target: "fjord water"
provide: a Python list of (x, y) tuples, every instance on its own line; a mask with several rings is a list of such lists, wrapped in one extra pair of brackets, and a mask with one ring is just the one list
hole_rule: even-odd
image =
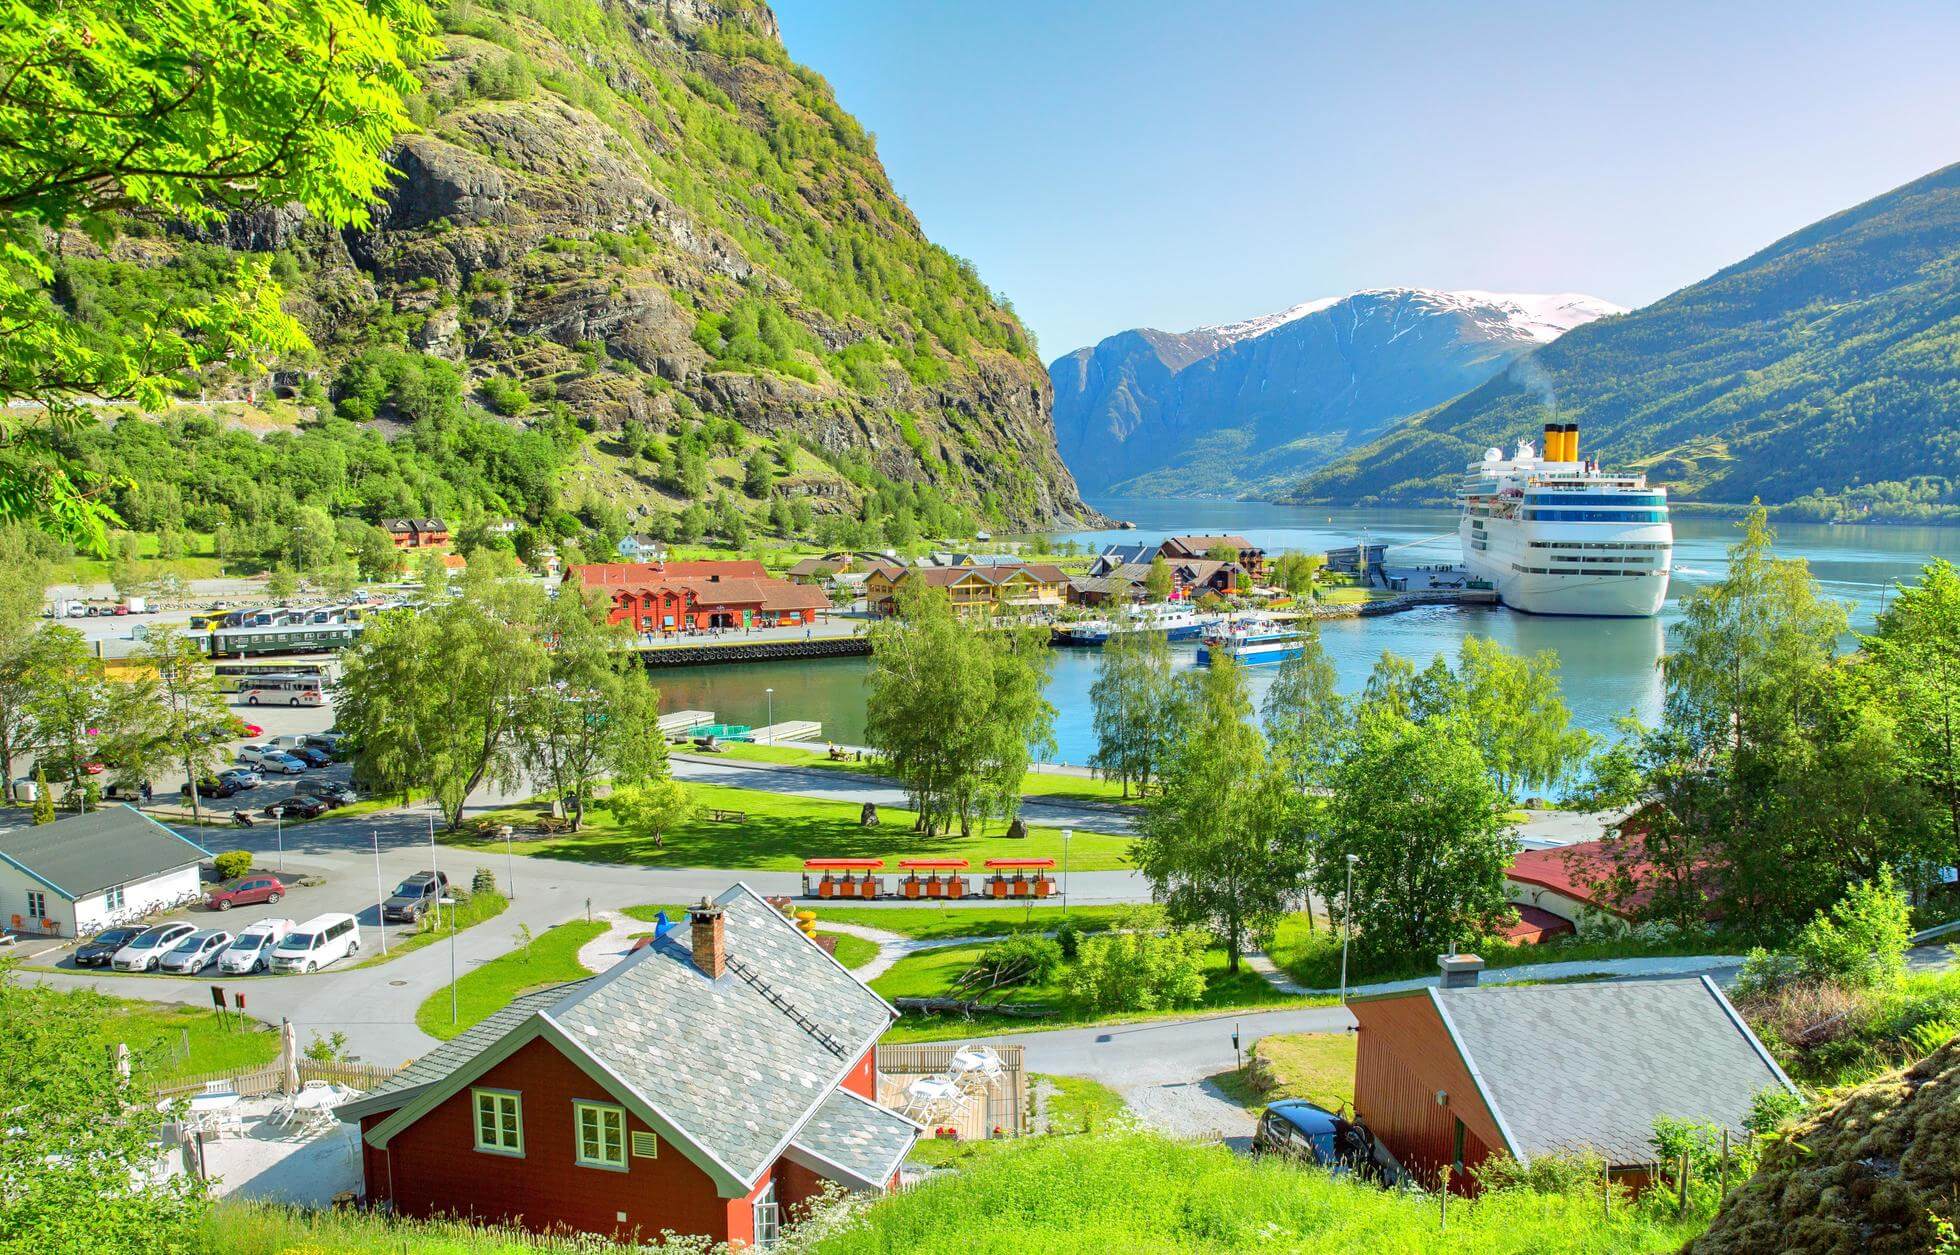
[[(1358, 691), (1379, 655), (1390, 650), (1423, 667), (1439, 652), (1454, 654), (1465, 635), (1487, 636), (1520, 653), (1551, 649), (1559, 655), (1565, 697), (1578, 725), (1611, 737), (1617, 717), (1630, 713), (1650, 721), (1658, 716), (1661, 692), (1658, 664), (1682, 594), (1721, 577), (1738, 521), (1676, 513), (1674, 575), (1663, 614), (1647, 620), (1538, 617), (1499, 608), (1431, 608), (1375, 618), (1330, 621), (1320, 630), (1344, 691)], [(1237, 533), (1269, 551), (1321, 551), (1366, 540), (1388, 545), (1390, 566), (1458, 560), (1454, 514), (1443, 510), (1349, 510), (1196, 499), (1094, 499), (1090, 503), (1112, 518), (1134, 522), (1135, 530), (1081, 531), (1057, 535), (1090, 546), (1156, 540), (1179, 533)], [(724, 722), (762, 724), (772, 699), (775, 719), (819, 719), (829, 740), (863, 743), (865, 659), (856, 658), (657, 671), (663, 709), (711, 709)], [(1853, 630), (1866, 630), (1899, 581), (1910, 581), (1932, 556), (1960, 561), (1960, 529), (1786, 524), (1776, 525), (1778, 556), (1806, 558), (1823, 594), (1847, 604)], [(1082, 764), (1095, 749), (1089, 689), (1096, 675), (1098, 650), (1057, 649), (1047, 698), (1056, 708), (1057, 761)], [(1255, 701), (1261, 699), (1276, 667), (1250, 668)], [(1195, 645), (1173, 646), (1178, 667), (1195, 666)]]

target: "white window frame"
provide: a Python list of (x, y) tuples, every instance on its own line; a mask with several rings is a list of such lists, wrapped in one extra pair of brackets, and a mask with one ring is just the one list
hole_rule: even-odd
[(47, 893), (43, 890), (28, 890), (26, 896), (28, 918), (35, 920), (49, 918), (47, 907)]
[(125, 905), (125, 885), (114, 885), (105, 891), (104, 905), (107, 910), (121, 910)]
[[(575, 1164), (584, 1167), (623, 1172), (628, 1170), (628, 1137), (625, 1109), (616, 1104), (577, 1100), (573, 1102)], [(593, 1122), (598, 1145), (598, 1156), (588, 1156), (586, 1152), (586, 1126), (589, 1117)], [(613, 1127), (607, 1129), (609, 1118)]]
[[(476, 1150), (481, 1153), (518, 1157), (524, 1157), (524, 1137), (521, 1093), (513, 1090), (486, 1088), (472, 1088), (471, 1095), (473, 1139)], [(497, 1141), (486, 1142), (484, 1138), (484, 1116), (487, 1102), (496, 1128)], [(510, 1132), (514, 1140), (509, 1142), (504, 1141), (506, 1109), (510, 1117)]]
[(752, 1230), (756, 1248), (762, 1250), (771, 1249), (779, 1243), (781, 1235), (781, 1209), (777, 1199), (775, 1182), (772, 1178), (757, 1195), (752, 1205)]

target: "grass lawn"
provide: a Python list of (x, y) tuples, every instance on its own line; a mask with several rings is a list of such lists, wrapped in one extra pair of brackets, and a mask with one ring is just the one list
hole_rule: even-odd
[(1394, 596), (1392, 591), (1354, 586), (1342, 586), (1330, 587), (1322, 586), (1317, 589), (1315, 598), (1316, 604), (1329, 605), (1357, 605)]
[(605, 933), (609, 926), (603, 921), (577, 920), (554, 927), (535, 937), (528, 947), (516, 949), (461, 976), (456, 989), (458, 1016), (452, 1023), (450, 990), (445, 986), (425, 1000), (417, 1010), (416, 1023), (423, 1031), (441, 1040), (451, 1039), (504, 1006), (521, 993), (546, 985), (579, 979), (591, 974), (577, 962), (578, 951), (585, 943)]
[(836, 941), (834, 956), (844, 967), (855, 970), (864, 966), (877, 957), (879, 947), (877, 943), (851, 934), (826, 932), (820, 929), (817, 935), (821, 937), (833, 937)]
[(1256, 1041), (1248, 1067), (1214, 1077), (1222, 1090), (1243, 1105), (1253, 1109), (1281, 1099), (1300, 1098), (1332, 1111), (1352, 1104), (1357, 1037), (1351, 1033), (1271, 1034)]
[(103, 1010), (98, 1036), (107, 1052), (120, 1042), (129, 1045), (137, 1077), (155, 1082), (264, 1065), (278, 1054), (278, 1032), (258, 1020), (233, 1016), (222, 1020), (211, 1008), (108, 998), (86, 989), (55, 994)]
[[(989, 857), (1063, 858), (1059, 830), (1031, 827), (1028, 838), (1010, 841), (993, 828), (989, 835), (924, 837), (910, 832), (916, 816), (909, 811), (880, 807), (881, 827), (868, 829), (859, 826), (859, 805), (715, 785), (693, 784), (686, 788), (701, 810), (695, 819), (667, 833), (663, 847), (656, 848), (649, 833), (621, 829), (608, 810), (594, 809), (581, 833), (546, 836), (531, 834), (510, 844), (515, 853), (579, 861), (664, 866), (797, 871), (807, 857), (884, 857), (893, 867), (900, 857), (967, 857), (977, 869)], [(1125, 869), (1131, 837), (1077, 830), (1068, 857), (1072, 871)], [(496, 813), (488, 822), (525, 827), (543, 812), (540, 806), (528, 805)], [(442, 838), (449, 844), (491, 852), (505, 848), (499, 839), (464, 832)], [(708, 817), (712, 809), (744, 812), (741, 822), (721, 822)]]
[(436, 912), (424, 915), (418, 923), (417, 930), (405, 938), (391, 942), (385, 956), (378, 947), (356, 966), (365, 967), (393, 960), (447, 937), (453, 924), (458, 933), (504, 913), (508, 906), (508, 900), (501, 892), (489, 891), (475, 894), (445, 911), (438, 907)]
[[(1535, 945), (1516, 945), (1487, 940), (1471, 947), (1493, 969), (1545, 963), (1681, 955), (1721, 954), (1734, 949), (1718, 938), (1648, 941), (1633, 938), (1593, 940), (1566, 938)], [(1331, 989), (1340, 986), (1341, 936), (1320, 919), (1310, 933), (1304, 914), (1283, 917), (1266, 952), (1294, 980), (1310, 988)], [(1350, 953), (1349, 980), (1351, 985), (1436, 975), (1433, 956), (1396, 960), (1369, 960), (1357, 948)]]
[[(1004, 1015), (930, 1016), (907, 1012), (884, 1038), (891, 1042), (926, 1041), (1008, 1032), (1208, 1014), (1224, 1010), (1285, 1005), (1309, 1005), (1310, 1001), (1284, 995), (1245, 965), (1235, 976), (1227, 971), (1225, 953), (1216, 949), (1206, 952), (1206, 993), (1197, 1005), (1169, 1012), (1143, 1012), (1090, 1015), (1077, 1008), (1067, 994), (1066, 972), (1052, 983), (1015, 990), (1006, 998), (1009, 1005), (1040, 1004), (1052, 1013), (1038, 1020)], [(906, 956), (870, 985), (885, 998), (945, 996), (955, 980), (976, 962), (984, 947), (975, 945), (938, 948)]]
[[(798, 744), (758, 745), (729, 742), (722, 745), (721, 754), (739, 760), (789, 764), (804, 767), (872, 775), (880, 774), (876, 760), (832, 761), (823, 747), (811, 748)], [(1119, 781), (1072, 774), (1031, 771), (1023, 776), (1022, 793), (1024, 797), (1094, 801), (1123, 802), (1122, 787)], [(1128, 801), (1136, 803), (1134, 793)]]

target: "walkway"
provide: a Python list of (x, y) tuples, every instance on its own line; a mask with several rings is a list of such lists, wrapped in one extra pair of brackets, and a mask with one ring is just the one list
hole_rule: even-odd
[[(1736, 955), (1704, 955), (1696, 956), (1666, 956), (1562, 961), (1489, 969), (1480, 972), (1480, 985), (1553, 981), (1585, 976), (1631, 979), (1697, 975), (1739, 970), (1744, 958)], [(1263, 952), (1254, 952), (1243, 956), (1244, 962), (1279, 991), (1297, 996), (1338, 997), (1340, 988), (1310, 988), (1293, 981)], [(1397, 993), (1437, 985), (1438, 975), (1400, 980), (1352, 984), (1347, 991), (1352, 996)]]

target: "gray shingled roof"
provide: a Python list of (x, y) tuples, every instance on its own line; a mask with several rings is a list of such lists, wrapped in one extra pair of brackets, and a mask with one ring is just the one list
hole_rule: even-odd
[[(810, 1112), (829, 1095), (846, 1067), (857, 1060), (889, 1026), (895, 1012), (743, 884), (721, 894), (727, 954), (769, 988), (767, 992), (732, 969), (713, 982), (692, 962), (689, 925), (682, 924), (546, 1012), (548, 1018), (741, 1179), (750, 1180), (769, 1165)], [(796, 1016), (771, 1000), (769, 990), (787, 1002)]]
[(1617, 1166), (1651, 1162), (1655, 1154), (1651, 1139), (1655, 1117), (1663, 1115), (1724, 1126), (1739, 1134), (1753, 1097), (1766, 1088), (1790, 1088), (1788, 1080), (1708, 978), (1432, 990), (1498, 1118), (1522, 1156), (1594, 1150)]
[(112, 886), (129, 884), (209, 859), (210, 852), (167, 827), (124, 805), (110, 805), (89, 813), (61, 818), (52, 823), (0, 832), (0, 859), (15, 865), (70, 899), (79, 899)]
[(841, 1087), (832, 1091), (793, 1139), (790, 1147), (852, 1174), (869, 1187), (887, 1183), (913, 1145), (920, 1128), (916, 1123)]

